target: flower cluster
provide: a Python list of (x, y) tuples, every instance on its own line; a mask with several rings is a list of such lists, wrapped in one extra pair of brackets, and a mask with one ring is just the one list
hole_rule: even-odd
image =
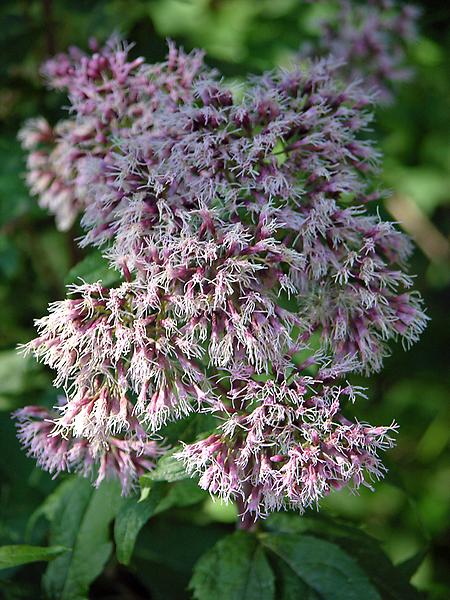
[(342, 63), (342, 73), (349, 81), (360, 78), (366, 89), (376, 90), (378, 94), (377, 101), (383, 105), (393, 100), (393, 88), (396, 83), (410, 79), (412, 75), (411, 69), (407, 67), (405, 57), (406, 49), (417, 37), (417, 21), (420, 11), (415, 6), (406, 4), (399, 6), (395, 0), (370, 0), (359, 5), (351, 0), (338, 0), (337, 12), (320, 23), (320, 39), (317, 47), (306, 46), (301, 52), (302, 55), (316, 54), (320, 52), (326, 55), (331, 54)]
[[(35, 458), (38, 465), (56, 476), (62, 471), (73, 471), (85, 477), (93, 478), (96, 487), (106, 478), (119, 478), (124, 494), (129, 493), (138, 477), (154, 467), (156, 459), (163, 452), (154, 441), (123, 439), (109, 435), (98, 439), (95, 444), (89, 443), (86, 439), (63, 435), (54, 429), (55, 414), (40, 406), (28, 406), (15, 412), (14, 416), (17, 421), (18, 437), (29, 456)], [(146, 435), (142, 430), (143, 439)]]
[(28, 121), (19, 133), (19, 137), (23, 147), (28, 151), (26, 180), (32, 194), (38, 196), (40, 206), (55, 215), (56, 225), (59, 230), (67, 230), (72, 226), (83, 206), (82, 198), (77, 195), (76, 188), (73, 179), (74, 164), (76, 165), (80, 157), (80, 151), (65, 141), (65, 136), (70, 135), (70, 131), (77, 128), (71, 120), (62, 120), (53, 129), (44, 117), (39, 117)]
[(226, 500), (237, 499), (255, 519), (275, 510), (294, 508), (303, 512), (306, 507), (318, 506), (320, 498), (348, 484), (358, 487), (362, 484), (371, 487), (365, 478), (378, 479), (385, 470), (377, 454), (381, 450), (392, 447), (393, 441), (389, 434), (397, 429), (394, 423), (389, 427), (372, 427), (366, 424), (349, 422), (340, 412), (342, 399), (353, 397), (358, 390), (337, 385), (333, 380), (325, 382), (309, 376), (294, 376), (288, 381), (249, 382), (245, 387), (241, 383), (229, 392), (228, 418), (219, 430), (202, 441), (186, 445), (177, 457), (183, 460), (189, 472), (200, 475), (199, 486)]
[[(377, 451), (392, 446), (391, 428), (349, 422), (342, 414), (344, 398), (353, 400), (359, 392), (342, 379), (353, 370), (368, 373), (380, 369), (391, 339), (400, 338), (407, 344), (415, 341), (427, 322), (418, 296), (408, 290), (412, 281), (403, 268), (412, 248), (401, 232), (366, 209), (380, 194), (371, 183), (380, 158), (366, 137), (371, 97), (356, 84), (341, 82), (338, 62), (325, 59), (251, 78), (241, 93), (234, 92), (203, 62), (200, 52), (187, 55), (170, 44), (167, 61), (153, 66), (128, 58), (125, 45), (113, 40), (90, 56), (74, 50), (49, 62), (43, 70), (53, 86), (67, 89), (73, 115), (53, 131), (40, 121), (32, 123), (21, 135), (28, 148), (48, 143), (50, 150), (32, 150), (29, 176), (33, 189), (66, 225), (79, 209), (85, 233), (82, 246), (96, 245), (124, 280), (114, 288), (100, 282), (70, 286), (68, 299), (53, 303), (47, 316), (37, 321), (38, 337), (23, 348), (56, 371), (55, 386), (64, 386), (66, 401), (51, 415), (29, 406), (17, 415), (21, 440), (41, 465), (54, 473), (69, 468), (99, 477), (118, 471), (125, 493), (144, 467), (150, 468), (159, 451), (151, 437), (169, 422), (194, 413), (209, 413), (218, 419), (217, 431), (202, 441), (189, 443), (176, 455), (212, 494), (239, 501), (243, 511), (259, 516), (281, 507), (309, 508), (333, 488), (361, 484), (384, 473)], [(67, 190), (71, 210), (66, 209), (61, 189)], [(67, 160), (68, 169), (56, 165)]]
[[(100, 432), (132, 431), (137, 425), (132, 414), (136, 414), (155, 431), (169, 418), (187, 415), (192, 409), (191, 402), (206, 403), (211, 395), (209, 381), (202, 368), (206, 364), (219, 368), (229, 368), (243, 359), (259, 373), (279, 363), (283, 352), (293, 344), (291, 332), (297, 321), (295, 315), (277, 305), (277, 292), (286, 284), (281, 264), (302, 264), (301, 257), (287, 253), (282, 245), (272, 238), (248, 234), (242, 225), (212, 225), (212, 231), (194, 237), (186, 227), (175, 235), (161, 232), (159, 243), (154, 238), (136, 260), (146, 275), (112, 289), (104, 288), (101, 283), (70, 286), (71, 298), (51, 305), (49, 315), (37, 321), (39, 336), (24, 347), (56, 371), (55, 385), (66, 385), (69, 396), (60, 424), (79, 435), (94, 439)], [(130, 397), (137, 397), (134, 405)]]
[(55, 214), (57, 227), (62, 230), (69, 229), (80, 212), (86, 208), (86, 193), (83, 176), (80, 172), (86, 157), (107, 163), (116, 139), (122, 139), (153, 126), (153, 113), (163, 106), (166, 113), (179, 102), (190, 98), (192, 82), (202, 64), (202, 53), (196, 52), (188, 56), (171, 45), (167, 62), (165, 67), (145, 65), (142, 57), (129, 61), (128, 56), (131, 47), (114, 36), (100, 49), (95, 40), (91, 42), (92, 55), (88, 55), (77, 48), (71, 48), (68, 54), (60, 54), (45, 63), (42, 70), (50, 88), (65, 91), (68, 95), (75, 118), (63, 120), (53, 129), (44, 118), (32, 119), (24, 126), (19, 134), (23, 147), (29, 151), (27, 180), (32, 193), (39, 196), (40, 205)]

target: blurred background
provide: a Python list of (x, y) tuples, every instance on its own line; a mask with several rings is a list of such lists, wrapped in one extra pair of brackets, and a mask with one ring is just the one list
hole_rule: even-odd
[[(44, 58), (73, 44), (85, 48), (91, 35), (103, 41), (115, 30), (137, 43), (132, 53), (145, 56), (149, 62), (163, 60), (168, 36), (189, 50), (197, 46), (206, 49), (208, 63), (219, 68), (226, 77), (237, 81), (249, 72), (258, 72), (286, 62), (300, 44), (317, 36), (316, 19), (326, 8), (326, 3), (306, 3), (296, 0), (4, 0), (0, 4), (0, 377), (0, 443), (1, 503), (0, 544), (22, 543), (28, 518), (56, 484), (23, 454), (16, 439), (9, 412), (25, 404), (52, 403), (56, 393), (51, 386), (51, 374), (43, 367), (16, 355), (16, 345), (33, 337), (33, 320), (45, 314), (47, 303), (65, 297), (64, 283), (70, 268), (84, 256), (74, 241), (80, 231), (57, 232), (53, 220), (29, 196), (23, 180), (24, 159), (15, 135), (25, 119), (43, 113), (52, 123), (63, 116), (64, 97), (45, 90), (38, 68)], [(450, 190), (450, 4), (444, 0), (425, 0), (416, 4), (422, 8), (419, 39), (410, 46), (408, 59), (416, 74), (413, 80), (400, 86), (393, 105), (378, 109), (373, 129), (384, 156), (383, 184), (394, 192), (381, 211), (388, 218), (400, 221), (417, 244), (411, 267), (432, 319), (420, 342), (408, 352), (396, 346), (382, 373), (362, 382), (369, 388), (369, 398), (355, 406), (356, 415), (370, 422), (389, 424), (394, 417), (400, 425), (397, 448), (388, 454), (389, 475), (373, 495), (368, 489), (355, 497), (345, 491), (326, 499), (322, 508), (329, 514), (351, 519), (379, 539), (395, 564), (423, 551), (424, 560), (413, 581), (432, 598), (448, 598), (450, 458), (447, 452), (450, 428), (448, 393), (450, 380), (448, 337)], [(203, 509), (212, 521), (226, 522), (230, 512), (208, 504)]]

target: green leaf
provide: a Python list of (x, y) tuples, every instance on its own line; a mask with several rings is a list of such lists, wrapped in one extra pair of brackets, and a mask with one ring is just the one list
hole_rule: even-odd
[(282, 559), (275, 559), (271, 561), (271, 563), (274, 569), (276, 580), (276, 600), (306, 600), (320, 600), (320, 598), (314, 591), (314, 590), (301, 580), (291, 568)]
[(118, 512), (121, 503), (120, 488), (116, 481), (103, 482), (99, 489), (94, 489), (89, 481), (79, 478), (73, 480), (73, 485), (67, 487), (58, 510), (54, 517), (50, 538), (51, 542), (74, 548), (72, 553), (58, 558), (48, 567), (44, 577), (44, 588), (49, 598), (57, 600), (85, 600), (88, 595), (89, 586), (102, 571), (112, 551), (112, 544), (110, 540), (109, 529), (110, 524)]
[(92, 252), (77, 264), (70, 270), (65, 280), (65, 285), (76, 283), (80, 283), (80, 278), (88, 283), (94, 283), (100, 280), (102, 281), (103, 285), (108, 286), (112, 285), (120, 281), (121, 278), (119, 273), (110, 267), (107, 260), (102, 255), (100, 251), (96, 250)]
[(267, 523), (269, 529), (279, 532), (291, 533), (296, 532), (311, 533), (316, 537), (323, 538), (337, 545), (355, 560), (378, 590), (384, 600), (402, 600), (406, 598), (413, 600), (420, 598), (419, 592), (409, 583), (408, 579), (399, 567), (395, 567), (388, 556), (384, 553), (377, 540), (355, 527), (337, 519), (331, 519), (319, 514), (313, 517), (279, 514), (272, 514)]
[(255, 536), (247, 532), (239, 531), (219, 541), (211, 550), (201, 557), (194, 569), (194, 573), (189, 586), (192, 591), (196, 600), (209, 600), (213, 598), (221, 598), (221, 600), (273, 600), (275, 596), (275, 583), (273, 573), (263, 550)]
[(116, 552), (118, 561), (125, 565), (129, 564), (137, 537), (142, 527), (154, 513), (156, 508), (163, 497), (165, 491), (164, 486), (157, 484), (150, 489), (148, 497), (143, 502), (138, 502), (135, 497), (128, 499), (119, 511), (115, 521), (114, 531), (114, 535), (116, 546)]
[(184, 468), (182, 462), (174, 458), (173, 454), (181, 449), (180, 447), (176, 447), (160, 458), (154, 470), (145, 474), (139, 478), (142, 486), (150, 485), (153, 482), (159, 482), (163, 481), (172, 482), (189, 478), (189, 475)]
[[(33, 359), (29, 357), (25, 357), (19, 354), (16, 349), (11, 350), (4, 350), (0, 352), (0, 395), (7, 394), (11, 394), (18, 395), (24, 393), (31, 385), (35, 385), (35, 380), (39, 386), (39, 369)], [(38, 373), (38, 378), (35, 377)]]
[(69, 551), (69, 548), (61, 546), (55, 546), (43, 547), (27, 545), (9, 545), (0, 547), (0, 569), (9, 568), (29, 563), (43, 561), (49, 561)]
[(383, 599), (390, 600), (403, 600), (406, 598), (413, 600), (420, 598), (420, 593), (409, 583), (409, 579), (401, 569), (393, 565), (390, 559), (383, 551), (376, 540), (367, 535), (362, 532), (354, 533), (347, 531), (347, 534), (334, 532), (327, 535), (328, 540), (333, 541), (355, 559), (379, 591)]
[(183, 507), (192, 505), (204, 499), (206, 494), (193, 480), (184, 480), (168, 485), (162, 482), (153, 482), (150, 488), (145, 488), (147, 492), (144, 498), (138, 501), (136, 497), (128, 499), (119, 512), (115, 521), (114, 534), (116, 546), (117, 560), (123, 564), (129, 564), (138, 534), (147, 521), (153, 516), (173, 507)]
[(421, 565), (428, 553), (428, 548), (421, 550), (408, 559), (401, 563), (396, 566), (396, 570), (400, 572), (405, 579), (409, 581), (415, 574)]
[(68, 478), (58, 485), (33, 512), (28, 519), (25, 536), (27, 542), (28, 541), (39, 518), (44, 517), (51, 522), (54, 518), (61, 504), (64, 500), (66, 494), (70, 494), (72, 488), (73, 488), (75, 480), (74, 478)]
[(200, 488), (195, 480), (191, 479), (185, 479), (173, 483), (169, 485), (167, 494), (161, 501), (155, 510), (155, 514), (158, 514), (173, 507), (186, 507), (197, 503), (209, 497), (209, 494)]
[(283, 560), (298, 577), (304, 586), (305, 582), (315, 592), (325, 599), (336, 600), (381, 600), (381, 596), (358, 565), (356, 561), (335, 544), (311, 536), (295, 533), (291, 534), (261, 534), (261, 542), (279, 558)]

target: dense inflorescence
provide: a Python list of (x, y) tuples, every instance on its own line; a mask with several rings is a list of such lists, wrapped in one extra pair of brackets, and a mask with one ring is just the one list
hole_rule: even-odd
[(384, 104), (392, 103), (396, 83), (409, 80), (412, 76), (412, 70), (407, 64), (406, 53), (408, 47), (417, 39), (417, 21), (421, 11), (416, 6), (407, 4), (401, 5), (394, 0), (370, 0), (359, 4), (351, 0), (338, 0), (336, 10), (327, 18), (320, 21), (320, 36), (317, 45), (306, 44), (301, 51), (301, 56), (317, 55), (319, 53), (332, 56), (341, 63), (341, 73), (349, 82), (358, 78), (367, 90), (377, 91), (377, 103)]
[(92, 54), (88, 55), (77, 48), (71, 48), (68, 54), (60, 54), (45, 63), (42, 70), (50, 88), (67, 92), (71, 106), (71, 112), (76, 117), (60, 121), (54, 129), (43, 118), (31, 119), (20, 132), (19, 136), (25, 149), (29, 150), (27, 180), (32, 193), (39, 196), (40, 204), (55, 215), (58, 228), (62, 230), (70, 228), (78, 214), (87, 208), (85, 187), (81, 170), (86, 159), (108, 162), (114, 140), (127, 138), (152, 127), (153, 113), (163, 106), (166, 113), (176, 107), (178, 102), (190, 99), (192, 81), (202, 65), (202, 53), (198, 52), (188, 56), (171, 46), (166, 66), (145, 65), (142, 58), (128, 60), (130, 47), (114, 36), (100, 49), (95, 41), (91, 42)]
[(219, 431), (198, 442), (184, 446), (177, 456), (183, 460), (189, 472), (200, 475), (199, 486), (226, 500), (240, 500), (249, 512), (257, 516), (265, 515), (274, 510), (293, 508), (302, 511), (307, 507), (318, 506), (319, 499), (333, 490), (351, 484), (356, 488), (363, 484), (370, 487), (370, 479), (379, 479), (385, 470), (376, 452), (393, 446), (393, 440), (388, 433), (395, 431), (395, 423), (388, 427), (375, 427), (347, 420), (340, 412), (341, 401), (351, 399), (360, 391), (348, 385), (342, 387), (329, 377), (325, 381), (316, 377), (295, 375), (289, 378), (280, 378), (281, 382), (270, 380), (263, 382), (251, 381), (235, 383), (228, 395), (227, 420), (219, 427)]
[(383, 222), (368, 206), (381, 195), (372, 184), (380, 158), (366, 137), (372, 98), (356, 84), (341, 82), (338, 63), (325, 59), (251, 78), (240, 90), (232, 89), (204, 64), (201, 53), (185, 54), (170, 44), (166, 62), (150, 66), (127, 57), (127, 47), (115, 40), (87, 55), (75, 50), (51, 60), (43, 69), (53, 87), (68, 90), (72, 116), (54, 130), (41, 121), (33, 121), (20, 135), (30, 154), (29, 184), (66, 227), (80, 210), (84, 246), (96, 245), (124, 280), (115, 287), (92, 282), (71, 286), (68, 299), (51, 304), (48, 316), (37, 321), (38, 337), (23, 348), (56, 371), (55, 386), (64, 386), (66, 401), (51, 414), (33, 406), (18, 412), (20, 439), (42, 467), (54, 472), (72, 469), (101, 479), (117, 472), (125, 492), (160, 452), (153, 437), (169, 422), (194, 413), (216, 416), (217, 430), (199, 442), (187, 443), (175, 455), (209, 492), (240, 502), (241, 510), (257, 517), (284, 507), (308, 508), (333, 489), (349, 484), (356, 488), (384, 474), (378, 453), (394, 444), (390, 433), (397, 426), (373, 427), (344, 418), (345, 403), (362, 393), (344, 379), (352, 370), (367, 373), (380, 369), (391, 339), (401, 338), (407, 345), (417, 340), (426, 322), (419, 296), (409, 290), (411, 279), (403, 270), (412, 247), (392, 223)]
[(163, 452), (156, 442), (147, 440), (145, 431), (141, 428), (134, 438), (121, 439), (117, 436), (102, 434), (93, 443), (84, 438), (65, 434), (55, 429), (54, 424), (57, 413), (49, 411), (41, 406), (28, 406), (15, 412), (14, 417), (17, 421), (18, 437), (29, 456), (35, 458), (39, 466), (56, 476), (63, 471), (73, 471), (82, 476), (94, 479), (94, 484), (98, 487), (105, 478), (117, 478), (125, 494), (129, 493), (134, 486), (137, 478), (155, 466), (156, 459)]
[(72, 226), (83, 206), (82, 199), (78, 197), (73, 179), (73, 169), (79, 158), (79, 150), (70, 144), (65, 142), (65, 136), (69, 135), (69, 131), (76, 128), (76, 124), (69, 120), (60, 121), (54, 128), (42, 117), (28, 120), (26, 125), (18, 134), (24, 148), (28, 151), (26, 180), (32, 194), (38, 196), (40, 206), (55, 215), (56, 227), (61, 230), (67, 230)]

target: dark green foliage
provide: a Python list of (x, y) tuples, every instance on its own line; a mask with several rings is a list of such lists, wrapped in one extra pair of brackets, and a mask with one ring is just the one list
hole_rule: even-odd
[(132, 497), (124, 504), (119, 512), (115, 521), (114, 531), (114, 535), (116, 547), (116, 553), (118, 561), (124, 564), (129, 564), (134, 547), (136, 539), (142, 527), (155, 512), (164, 495), (164, 487), (156, 485), (149, 492), (148, 497), (138, 503), (136, 498)]
[(302, 586), (308, 586), (322, 598), (337, 600), (356, 600), (363, 597), (369, 600), (379, 600), (381, 597), (370, 582), (368, 577), (360, 568), (356, 561), (336, 545), (324, 540), (307, 535), (284, 533), (280, 534), (267, 534), (262, 537), (262, 544), (283, 561), (300, 580)]
[(197, 600), (205, 600), (211, 597), (219, 597), (232, 600), (258, 598), (278, 600), (315, 600), (319, 599), (346, 600), (365, 598), (372, 600), (410, 598), (420, 598), (420, 594), (408, 582), (410, 575), (395, 568), (374, 539), (357, 529), (341, 523), (333, 524), (321, 519), (301, 519), (293, 515), (278, 515), (267, 522), (267, 530), (260, 533), (239, 531), (221, 540), (197, 562), (190, 585)]
[(195, 600), (207, 600), (214, 597), (223, 598), (223, 600), (273, 600), (275, 591), (275, 579), (263, 549), (255, 535), (242, 531), (238, 531), (233, 534), (221, 540), (206, 554), (197, 563), (190, 584)]
[[(64, 298), (66, 283), (103, 280), (107, 285), (117, 282), (120, 274), (108, 268), (99, 251), (86, 254), (73, 240), (82, 234), (78, 226), (68, 233), (56, 232), (53, 219), (28, 194), (24, 180), (24, 157), (15, 136), (24, 119), (43, 114), (53, 123), (64, 115), (62, 95), (46, 92), (37, 72), (43, 58), (74, 43), (85, 47), (91, 34), (103, 41), (115, 29), (137, 42), (133, 53), (155, 61), (163, 59), (168, 35), (189, 49), (201, 45), (208, 53), (208, 62), (219, 67), (233, 82), (249, 72), (260, 71), (284, 62), (301, 41), (314, 37), (313, 15), (325, 10), (324, 3), (306, 3), (293, 0), (5, 0), (0, 3), (0, 255), (0, 478), (0, 567), (0, 595), (8, 600), (37, 598), (186, 600), (196, 599), (320, 600), (324, 598), (414, 600), (421, 597), (418, 587), (434, 600), (448, 599), (448, 538), (445, 532), (448, 519), (448, 375), (447, 354), (449, 266), (444, 255), (426, 256), (420, 243), (411, 266), (433, 319), (420, 344), (407, 353), (396, 347), (382, 374), (360, 383), (369, 387), (369, 402), (361, 401), (351, 408), (361, 420), (388, 424), (394, 416), (400, 425), (399, 446), (389, 455), (390, 471), (385, 482), (376, 483), (376, 494), (366, 490), (356, 497), (344, 491), (325, 500), (320, 515), (275, 515), (263, 523), (259, 532), (234, 532), (233, 512), (208, 497), (169, 454), (154, 473), (141, 479), (142, 493), (123, 499), (116, 484), (106, 484), (95, 490), (87, 480), (71, 477), (54, 481), (19, 449), (9, 412), (27, 404), (55, 405), (58, 392), (51, 387), (52, 374), (43, 367), (16, 354), (15, 346), (34, 337), (33, 319), (44, 316), (48, 302)], [(449, 14), (447, 2), (423, 2), (422, 36), (409, 54), (418, 77), (400, 88), (396, 103), (378, 111), (373, 130), (385, 154), (383, 183), (418, 206), (426, 222), (448, 239), (450, 220), (449, 205), (450, 155), (448, 142), (450, 81), (448, 76)], [(161, 431), (170, 444), (194, 440), (210, 427), (193, 415)], [(364, 531), (354, 526), (364, 522)]]
[(129, 564), (138, 534), (147, 521), (152, 517), (174, 507), (184, 507), (196, 504), (205, 498), (205, 493), (199, 489), (194, 481), (189, 480), (170, 485), (163, 483), (152, 483), (150, 487), (143, 487), (140, 501), (135, 497), (129, 498), (121, 508), (115, 520), (114, 533), (116, 548), (116, 553), (118, 561), (124, 564)]
[(376, 539), (368, 535), (361, 530), (337, 519), (332, 520), (323, 516), (307, 517), (299, 519), (292, 515), (280, 514), (271, 516), (266, 526), (269, 530), (283, 535), (298, 535), (305, 534), (309, 536), (313, 535), (338, 547), (354, 560), (369, 579), (371, 583), (378, 591), (380, 596), (389, 600), (399, 600), (403, 598), (419, 598), (419, 592), (408, 582), (417, 569), (413, 568), (409, 571), (395, 568), (388, 556), (384, 553)]
[(152, 596), (160, 600), (170, 598), (176, 600), (190, 598), (187, 589), (196, 562), (219, 540), (227, 533), (227, 529), (214, 523), (207, 524), (197, 524), (196, 519), (196, 514), (201, 511), (196, 507), (191, 510), (163, 514), (157, 518), (151, 519), (140, 534), (133, 559), (133, 566), (137, 576), (151, 591)]
[(53, 516), (50, 528), (50, 543), (59, 543), (72, 548), (72, 552), (57, 559), (47, 568), (43, 581), (47, 596), (56, 600), (79, 600), (86, 598), (90, 584), (101, 572), (111, 554), (113, 546), (110, 537), (109, 527), (123, 501), (120, 496), (120, 488), (117, 482), (105, 482), (95, 490), (87, 480), (75, 478), (71, 486), (67, 487)]

